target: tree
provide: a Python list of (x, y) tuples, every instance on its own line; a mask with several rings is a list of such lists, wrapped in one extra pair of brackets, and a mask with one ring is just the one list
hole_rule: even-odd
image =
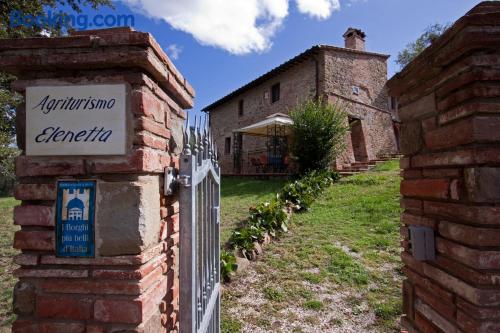
[(347, 115), (340, 106), (322, 101), (309, 100), (298, 105), (289, 113), (294, 123), (292, 126), (292, 137), (291, 152), (298, 162), (301, 173), (313, 170), (319, 170), (329, 168), (334, 160), (345, 148), (345, 138), (349, 129), (347, 121)]
[[(11, 15), (14, 11), (18, 11), (25, 15), (47, 15), (47, 11), (65, 7), (79, 14), (84, 6), (89, 6), (96, 10), (101, 6), (112, 6), (111, 0), (2, 0), (0, 3), (0, 38), (10, 38), (39, 37), (43, 35), (55, 36), (64, 34), (68, 27), (58, 26), (44, 26), (40, 27), (36, 26), (28, 27), (24, 26), (12, 27), (10, 23)], [(17, 106), (22, 100), (21, 96), (11, 92), (11, 84), (16, 77), (0, 71), (0, 192), (2, 192), (2, 180), (6, 180), (13, 179), (13, 164), (14, 158), (18, 153), (14, 140), (15, 130), (15, 110)], [(63, 15), (68, 15), (68, 12), (64, 12)]]
[(401, 51), (397, 56), (396, 63), (400, 65), (401, 68), (403, 68), (407, 65), (429, 46), (438, 38), (449, 28), (449, 24), (442, 25), (437, 23), (428, 27), (420, 37), (414, 42), (407, 44), (406, 48)]

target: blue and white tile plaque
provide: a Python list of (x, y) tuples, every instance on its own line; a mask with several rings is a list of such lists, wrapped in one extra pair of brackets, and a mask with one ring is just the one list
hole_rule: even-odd
[(56, 239), (56, 254), (60, 257), (94, 257), (94, 230), (96, 181), (83, 180), (82, 181), (59, 181), (57, 188)]

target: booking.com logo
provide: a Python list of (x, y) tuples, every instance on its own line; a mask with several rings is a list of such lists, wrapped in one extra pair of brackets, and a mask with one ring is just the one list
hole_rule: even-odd
[(49, 11), (45, 14), (31, 15), (33, 14), (25, 14), (20, 11), (15, 10), (10, 13), (10, 26), (13, 28), (22, 26), (30, 28), (36, 27), (41, 29), (52, 28), (71, 28), (79, 30), (84, 30), (92, 27), (96, 28), (124, 26), (134, 26), (135, 20), (134, 15), (111, 15), (113, 14), (103, 15), (100, 14), (92, 16), (84, 14), (79, 14), (75, 15), (71, 14), (66, 14), (62, 12), (54, 12)]

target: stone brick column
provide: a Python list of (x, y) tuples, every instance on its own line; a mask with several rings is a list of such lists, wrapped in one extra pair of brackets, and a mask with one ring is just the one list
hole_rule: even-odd
[[(127, 88), (127, 141), (126, 156), (68, 156), (46, 157), (21, 155), (16, 162), (16, 173), (20, 183), (15, 190), (15, 197), (23, 202), (15, 208), (14, 221), (22, 229), (15, 234), (14, 247), (22, 251), (14, 260), (21, 267), (14, 272), (19, 279), (14, 291), (14, 310), (18, 317), (13, 326), (13, 332), (73, 333), (122, 332), (166, 332), (177, 331), (178, 304), (178, 221), (179, 205), (176, 196), (164, 197), (163, 192), (163, 173), (166, 166), (178, 167), (182, 136), (181, 128), (186, 115), (184, 109), (192, 107), (193, 90), (167, 57), (151, 35), (125, 28), (79, 32), (68, 37), (4, 40), (0, 41), (0, 68), (16, 75), (15, 89), (23, 95), (27, 86), (41, 86), (125, 83)], [(56, 191), (56, 180), (92, 179), (97, 181), (95, 228), (95, 258), (58, 258), (55, 254), (55, 237), (54, 223)], [(17, 110), (19, 147), (25, 150), (25, 114), (23, 105)]]
[[(500, 77), (500, 2), (482, 2), (463, 17), (447, 32), (400, 73), (391, 79), (388, 84), (390, 95), (398, 97), (401, 121), (401, 149), (404, 156), (401, 162), (403, 180), (401, 186), (403, 214), (401, 231), (404, 250), (402, 254), (406, 279), (403, 284), (404, 308), (403, 325), (411, 332), (500, 332)], [(436, 250), (434, 259), (419, 262), (412, 254), (413, 244), (408, 235), (409, 227), (415, 225), (433, 228)]]

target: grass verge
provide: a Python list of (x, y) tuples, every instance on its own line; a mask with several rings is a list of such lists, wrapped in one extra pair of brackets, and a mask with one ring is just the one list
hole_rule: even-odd
[(260, 180), (245, 178), (226, 178), (222, 177), (221, 186), (221, 244), (226, 243), (230, 236), (232, 231), (248, 216), (248, 211), (249, 207), (270, 199), (284, 186), (286, 180)]
[(379, 165), (374, 171), (347, 178), (327, 189), (322, 198), (318, 199), (306, 214), (294, 214), (291, 232), (267, 247), (261, 260), (257, 261), (243, 276), (227, 287), (223, 296), (223, 322), (231, 323), (231, 327), (222, 332), (309, 332), (316, 331), (342, 332), (354, 330), (360, 332), (399, 332), (398, 321), (401, 311), (401, 296), (400, 287), (402, 278), (399, 254), (399, 171), (397, 160)]
[(10, 326), (16, 316), (12, 313), (12, 292), (16, 279), (11, 275), (15, 267), (12, 261), (12, 259), (18, 252), (12, 248), (14, 232), (19, 228), (14, 225), (12, 220), (13, 207), (19, 203), (13, 198), (7, 197), (5, 198), (0, 198), (0, 289), (0, 332), (10, 332)]

